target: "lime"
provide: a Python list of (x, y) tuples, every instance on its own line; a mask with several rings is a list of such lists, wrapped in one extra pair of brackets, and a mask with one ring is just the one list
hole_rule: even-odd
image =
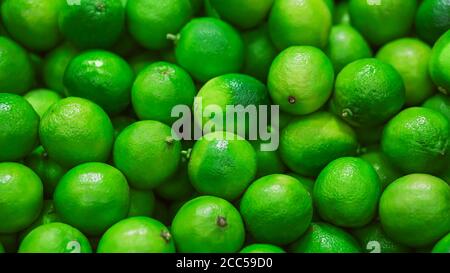
[(110, 120), (106, 113), (97, 105), (85, 99), (73, 97), (63, 99), (52, 105), (42, 118), (39, 130), (41, 143), (51, 159), (60, 164), (67, 167), (71, 167), (86, 162), (105, 162), (109, 157), (113, 142), (114, 135), (114, 131)]
[(64, 43), (64, 44), (58, 47), (51, 51), (45, 56), (43, 66), (42, 64), (43, 76), (43, 80), (46, 86), (50, 89), (56, 91), (61, 94), (65, 94), (65, 88), (63, 82), (63, 78), (65, 70), (71, 59), (77, 55), (78, 50), (68, 43)]
[(212, 6), (218, 14), (220, 18), (238, 27), (247, 29), (252, 28), (256, 26), (262, 22), (266, 17), (270, 10), (275, 0), (230, 0), (226, 1), (220, 0), (209, 0)]
[(288, 113), (298, 115), (308, 114), (314, 112), (324, 105), (330, 96), (333, 88), (334, 78), (333, 65), (326, 55), (319, 49), (309, 46), (296, 46), (285, 49), (277, 56), (271, 65), (268, 77), (268, 88), (273, 102), (280, 105), (280, 109)]
[(175, 253), (175, 246), (170, 231), (160, 222), (151, 218), (139, 216), (141, 217), (133, 217), (122, 220), (110, 227), (101, 238), (98, 245), (97, 253)]
[(431, 54), (431, 48), (426, 44), (418, 39), (410, 38), (404, 38), (395, 40), (383, 46), (378, 52), (376, 58), (390, 64), (399, 72), (403, 79), (405, 85), (406, 101), (406, 105), (417, 105), (423, 102), (427, 98), (432, 95), (435, 90), (434, 86), (428, 71), (428, 65)]
[(372, 57), (372, 51), (369, 45), (359, 32), (351, 26), (347, 24), (340, 24), (342, 25), (333, 26), (331, 29), (329, 40), (327, 47), (325, 48), (325, 52), (330, 59), (333, 64), (335, 72), (338, 73), (348, 64), (359, 59), (368, 58)]
[(290, 169), (300, 174), (308, 176), (315, 176), (331, 161), (340, 157), (355, 154), (358, 146), (355, 133), (347, 124), (335, 116), (327, 112), (319, 112), (307, 116), (298, 118), (292, 121), (287, 127), (282, 130), (280, 140), (280, 153), (283, 160)]
[(416, 32), (419, 37), (430, 44), (432, 44), (445, 32), (450, 28), (450, 22), (449, 18), (450, 10), (450, 1), (446, 0), (426, 0), (421, 3), (417, 12), (415, 20)]
[(211, 18), (197, 18), (192, 20), (184, 26), (175, 42), (176, 47), (175, 52), (177, 62), (191, 74), (197, 81), (205, 82), (214, 77), (228, 73), (238, 72), (242, 67), (244, 60), (244, 45), (239, 33), (232, 27), (226, 23), (217, 19)]
[(242, 253), (285, 253), (285, 251), (281, 248), (277, 246), (268, 244), (253, 244), (245, 247), (239, 252)]
[(257, 168), (256, 154), (252, 146), (249, 142), (238, 136), (231, 133), (219, 132), (216, 132), (207, 134), (197, 141), (194, 146), (190, 155), (188, 166), (188, 171), (191, 182), (194, 188), (199, 192), (203, 194), (218, 196), (228, 200), (233, 200), (241, 195), (252, 181), (255, 176)]
[(134, 78), (133, 72), (128, 63), (119, 56), (111, 52), (100, 50), (93, 50), (81, 53), (72, 59), (68, 65), (64, 74), (63, 82), (69, 95), (86, 98), (96, 103), (100, 106), (107, 112), (111, 114), (117, 114), (124, 110), (130, 102), (130, 93)]
[(312, 223), (309, 228), (302, 237), (291, 246), (291, 251), (295, 253), (358, 253), (361, 251), (357, 242), (350, 234), (339, 228), (326, 223)]
[(243, 196), (240, 203), (240, 211), (246, 224), (247, 230), (258, 242), (277, 244), (287, 244), (292, 242), (302, 235), (307, 229), (310, 224), (313, 212), (311, 196), (298, 180), (290, 176), (279, 174), (273, 174), (261, 178), (252, 183)]
[(59, 15), (59, 26), (66, 39), (75, 45), (80, 48), (103, 48), (110, 47), (115, 44), (124, 29), (125, 21), (125, 8), (120, 0), (98, 0), (94, 1), (90, 0), (66, 0), (64, 5)]
[(168, 34), (177, 34), (183, 26), (187, 23), (191, 16), (193, 11), (189, 0), (166, 0), (162, 2), (159, 0), (129, 0), (126, 8), (128, 29), (132, 36), (143, 46), (149, 49), (158, 50), (169, 47), (171, 41), (166, 38)]
[(333, 19), (333, 23), (334, 25), (345, 24), (350, 24), (350, 18), (348, 5), (348, 1), (338, 1), (334, 9)]
[(352, 231), (353, 235), (357, 238), (364, 252), (371, 253), (404, 253), (411, 252), (410, 249), (394, 241), (386, 235), (380, 223), (376, 222), (363, 227)]
[(52, 200), (44, 200), (43, 206), (39, 215), (37, 219), (23, 231), (19, 232), (19, 241), (22, 241), (27, 234), (28, 234), (34, 229), (39, 226), (55, 222), (60, 222), (59, 216), (56, 213), (53, 202)]
[(66, 171), (63, 167), (48, 157), (48, 155), (42, 146), (39, 146), (28, 156), (25, 159), (25, 164), (35, 172), (40, 178), (43, 184), (44, 194), (47, 197), (52, 197), (54, 190), (60, 179)]
[(337, 76), (335, 86), (335, 90), (331, 102), (333, 112), (339, 115), (347, 122), (353, 126), (358, 127), (371, 127), (380, 125), (397, 113), (402, 107), (405, 101), (405, 87), (401, 76), (392, 66), (377, 59), (370, 58), (355, 61), (345, 66)]
[(432, 109), (439, 112), (445, 116), (450, 123), (450, 97), (442, 94), (437, 94), (427, 99), (422, 105), (422, 107)]
[(310, 0), (288, 0), (282, 1), (276, 0), (273, 5), (269, 18), (269, 31), (272, 39), (277, 48), (281, 50), (294, 45), (308, 45), (322, 48), (326, 45), (332, 22), (332, 15), (327, 5), (324, 1)]
[(127, 115), (120, 115), (112, 118), (111, 121), (113, 125), (115, 138), (127, 127), (136, 121), (134, 118)]
[(381, 183), (382, 189), (386, 187), (392, 182), (403, 175), (389, 160), (387, 156), (377, 149), (375, 150), (371, 150), (364, 154), (359, 157), (370, 163), (377, 173)]
[(102, 163), (91, 162), (82, 164), (70, 170), (62, 177), (55, 190), (54, 195), (54, 204), (57, 212), (63, 221), (79, 229), (83, 232), (90, 235), (100, 235), (113, 224), (127, 216), (130, 196), (129, 189), (126, 178), (120, 171), (109, 165)]
[(436, 244), (432, 250), (433, 253), (450, 253), (450, 233), (449, 233), (436, 243)]
[(414, 22), (414, 19), (417, 6), (417, 0), (397, 1), (399, 0), (349, 0), (349, 12), (352, 25), (372, 44), (376, 46), (380, 46), (388, 42), (401, 37), (407, 36), (410, 32)]
[(155, 202), (155, 197), (152, 191), (146, 191), (140, 190), (130, 189), (130, 204), (128, 213), (128, 217), (139, 216), (145, 216), (149, 217), (152, 216), (153, 210), (154, 212)]
[(63, 0), (4, 0), (1, 9), (2, 20), (5, 27), (14, 39), (29, 49), (39, 51), (46, 51), (56, 46), (62, 38), (62, 36), (58, 28), (58, 16), (61, 11), (65, 1)]
[(266, 24), (260, 27), (243, 33), (243, 38), (245, 46), (245, 58), (244, 62), (243, 71), (246, 74), (254, 77), (258, 79), (264, 83), (267, 79), (268, 73), (273, 60), (276, 56), (278, 52), (270, 39), (268, 29)]
[(51, 223), (39, 226), (31, 231), (23, 240), (20, 245), (18, 252), (21, 253), (91, 253), (92, 251), (89, 241), (79, 230), (69, 225), (62, 223)]
[(177, 213), (172, 222), (172, 233), (178, 253), (226, 253), (239, 251), (244, 243), (245, 233), (243, 221), (237, 209), (227, 201), (218, 197), (208, 196), (201, 196), (186, 202)]
[(195, 192), (190, 182), (187, 170), (187, 164), (183, 163), (175, 174), (165, 181), (159, 186), (155, 190), (156, 194), (165, 200), (176, 201), (180, 200), (184, 200), (190, 197)]
[(404, 110), (392, 119), (389, 122), (385, 127), (382, 138), (381, 145), (383, 151), (393, 163), (406, 173), (422, 172), (429, 173), (435, 173), (449, 166), (450, 145), (449, 141), (450, 135), (450, 125), (445, 116), (438, 112), (424, 107), (412, 107)]
[(287, 169), (281, 158), (280, 154), (278, 150), (272, 151), (265, 151), (260, 148), (262, 143), (265, 141), (253, 141), (252, 144), (256, 153), (257, 163), (257, 168), (256, 177), (262, 177), (271, 174), (284, 173)]
[(156, 120), (171, 125), (178, 117), (171, 117), (172, 109), (176, 106), (185, 105), (191, 108), (197, 91), (193, 81), (189, 74), (183, 69), (176, 65), (165, 62), (157, 62), (148, 66), (142, 71), (138, 75), (132, 87), (131, 97), (133, 108), (137, 115), (142, 120)]
[(159, 56), (152, 52), (150, 52), (146, 51), (138, 54), (131, 57), (127, 60), (129, 63), (135, 74), (135, 75), (139, 75), (139, 73), (151, 64), (159, 60)]
[(450, 93), (450, 69), (448, 69), (450, 61), (450, 30), (449, 30), (443, 34), (434, 45), (433, 47), (429, 64), (429, 71), (432, 79), (435, 84), (442, 93), (449, 95)]
[(0, 64), (0, 88), (1, 92), (7, 92), (21, 94), (29, 90), (34, 81), (34, 70), (29, 56), (26, 51), (12, 40), (4, 36), (0, 36), (0, 55), (2, 56)]
[(450, 231), (450, 186), (444, 181), (436, 177), (425, 174), (411, 174), (402, 177), (390, 184), (383, 193), (380, 200), (379, 211), (381, 223), (387, 235), (396, 241), (410, 247), (423, 247), (434, 243), (445, 235)]
[(3, 162), (0, 166), (0, 232), (5, 233), (13, 233), (22, 230), (32, 223), (38, 216), (41, 210), (43, 202), (43, 187), (40, 179), (32, 170), (25, 166), (17, 163)]
[(5, 161), (15, 161), (20, 159), (30, 153), (37, 143), (39, 122), (39, 117), (36, 113), (31, 105), (22, 97), (18, 95), (6, 93), (0, 93), (0, 151), (0, 162)]
[(32, 106), (36, 112), (39, 116), (41, 118), (50, 107), (55, 103), (62, 99), (61, 95), (54, 91), (47, 89), (35, 89), (25, 94), (24, 97)]
[[(257, 130), (251, 122), (253, 117), (258, 120), (260, 115), (257, 107), (261, 105), (267, 105), (269, 102), (268, 93), (264, 84), (252, 77), (242, 74), (226, 74), (214, 78), (210, 80), (202, 87), (198, 93), (194, 103), (194, 118), (197, 124), (200, 128), (211, 127), (211, 131), (224, 131), (235, 132), (244, 138), (247, 134), (250, 138), (250, 132)], [(236, 113), (228, 110), (229, 106), (235, 106)], [(221, 117), (216, 113), (220, 110)], [(243, 107), (242, 111), (236, 107)], [(212, 109), (216, 111), (209, 112)], [(244, 113), (248, 110), (248, 114)], [(252, 109), (256, 112), (251, 112)]]
[(314, 185), (313, 197), (315, 205), (321, 218), (335, 225), (345, 227), (361, 227), (369, 223), (375, 216), (379, 199), (381, 194), (381, 184), (376, 171), (369, 163), (359, 158), (351, 157), (342, 157), (331, 162), (321, 171)]
[(180, 142), (174, 139), (171, 134), (171, 128), (166, 125), (156, 121), (141, 121), (132, 124), (123, 130), (118, 136), (114, 145), (114, 150), (113, 154), (115, 166), (125, 174), (131, 186), (137, 189), (151, 189), (158, 186), (175, 173), (178, 167), (181, 156), (181, 146)]

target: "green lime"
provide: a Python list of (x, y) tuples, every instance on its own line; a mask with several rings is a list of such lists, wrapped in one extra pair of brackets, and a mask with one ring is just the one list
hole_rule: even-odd
[(278, 51), (273, 44), (269, 36), (267, 25), (262, 26), (257, 28), (243, 33), (243, 37), (245, 48), (245, 57), (243, 69), (243, 73), (254, 77), (258, 79), (263, 82), (266, 82), (270, 67), (274, 58), (277, 56)]
[(394, 241), (386, 235), (379, 222), (375, 222), (361, 228), (352, 230), (352, 233), (357, 239), (361, 245), (362, 249), (367, 253), (407, 253), (412, 251), (410, 249)]
[(79, 230), (69, 225), (62, 223), (51, 223), (39, 226), (32, 230), (23, 240), (20, 245), (18, 252), (21, 253), (91, 253), (92, 251), (89, 241)]
[(68, 43), (64, 43), (64, 44), (58, 47), (51, 51), (45, 56), (43, 66), (42, 64), (43, 76), (43, 80), (46, 86), (50, 89), (56, 91), (61, 94), (65, 94), (65, 88), (63, 82), (63, 78), (65, 70), (70, 61), (78, 54), (78, 50)]
[(38, 146), (32, 153), (25, 158), (25, 164), (35, 172), (40, 178), (43, 184), (44, 194), (47, 197), (52, 197), (54, 190), (60, 179), (65, 173), (66, 169), (48, 157), (47, 153), (42, 146)]
[(293, 171), (302, 175), (311, 176), (317, 175), (328, 163), (337, 158), (355, 154), (358, 147), (356, 136), (351, 127), (335, 116), (327, 112), (318, 112), (313, 114), (293, 120), (289, 125), (282, 130), (280, 140), (280, 154), (285, 164)]
[(450, 233), (449, 233), (436, 243), (436, 244), (432, 250), (433, 253), (450, 253)]
[(36, 112), (39, 116), (41, 118), (50, 107), (55, 103), (62, 99), (61, 95), (58, 93), (54, 91), (47, 89), (35, 89), (25, 94), (24, 97), (32, 106)]
[(382, 189), (386, 187), (392, 182), (402, 176), (402, 174), (389, 160), (387, 156), (377, 149), (376, 149), (363, 154), (359, 157), (370, 163), (377, 173), (381, 183)]
[(63, 0), (4, 0), (1, 7), (2, 20), (5, 27), (14, 39), (29, 49), (39, 51), (45, 51), (53, 48), (59, 43), (62, 37), (58, 27), (58, 16), (61, 11), (65, 1)]
[(326, 55), (319, 49), (309, 46), (294, 46), (286, 49), (279, 54), (274, 60), (270, 68), (268, 79), (268, 88), (273, 102), (280, 105), (281, 110), (291, 114), (302, 115), (311, 113), (323, 106), (330, 96), (333, 88), (334, 78), (333, 65)]
[(349, 12), (352, 25), (372, 44), (376, 46), (380, 46), (388, 42), (401, 37), (407, 36), (410, 32), (413, 25), (416, 9), (418, 5), (416, 0), (400, 1), (396, 0), (349, 0)]
[(226, 21), (238, 27), (247, 29), (252, 28), (258, 25), (265, 19), (271, 8), (275, 0), (230, 0), (226, 1), (220, 0), (209, 0), (209, 1), (222, 20)]
[(429, 71), (432, 79), (435, 84), (442, 93), (449, 95), (450, 93), (450, 69), (448, 69), (450, 62), (450, 30), (449, 30), (443, 34), (434, 45), (433, 47), (429, 64)]
[(39, 123), (39, 117), (29, 102), (28, 102), (22, 97), (18, 95), (7, 93), (0, 93), (0, 151), (0, 161), (15, 161), (24, 157), (30, 153), (37, 143)]
[(253, 244), (245, 247), (239, 252), (242, 253), (285, 253), (285, 251), (281, 248), (277, 246), (268, 244)]
[(391, 65), (374, 58), (368, 58), (355, 61), (345, 66), (337, 76), (335, 86), (335, 90), (331, 102), (333, 112), (339, 115), (347, 122), (353, 126), (358, 127), (371, 127), (380, 125), (397, 113), (403, 107), (405, 100), (405, 87), (401, 75)]
[(284, 245), (292, 242), (301, 236), (307, 229), (311, 222), (313, 211), (312, 199), (309, 193), (298, 180), (290, 176), (279, 174), (274, 174), (263, 177), (253, 182), (244, 194), (240, 202), (240, 212), (246, 224), (247, 230), (258, 242)]
[(185, 105), (191, 108), (197, 91), (193, 81), (189, 74), (183, 69), (176, 65), (165, 62), (157, 62), (148, 66), (139, 73), (132, 87), (131, 97), (133, 108), (137, 115), (142, 120), (156, 120), (170, 125), (177, 120), (177, 117), (172, 117), (171, 114), (174, 107), (181, 105)]
[(423, 247), (434, 243), (445, 235), (450, 231), (450, 186), (444, 181), (436, 177), (425, 174), (409, 174), (398, 179), (388, 186), (383, 193), (380, 200), (379, 211), (381, 223), (387, 235), (394, 240), (407, 246), (414, 247)]
[(249, 142), (238, 136), (231, 133), (219, 132), (216, 132), (207, 134), (197, 141), (194, 146), (190, 155), (188, 166), (188, 171), (191, 182), (193, 186), (199, 193), (218, 196), (228, 200), (233, 200), (241, 195), (252, 181), (256, 174), (257, 166), (256, 154), (252, 146)]
[(310, 0), (288, 0), (282, 1), (276, 0), (273, 5), (268, 21), (269, 25), (269, 31), (272, 39), (277, 48), (281, 50), (293, 45), (308, 45), (320, 48), (324, 48), (327, 42), (332, 22), (332, 15), (327, 5), (324, 1)]
[(369, 45), (359, 32), (351, 26), (347, 24), (332, 26), (327, 47), (325, 48), (325, 52), (330, 59), (333, 64), (336, 73), (340, 72), (346, 65), (352, 62), (360, 59), (372, 57), (372, 51)]
[[(257, 128), (252, 127), (251, 120), (253, 118), (259, 119), (259, 112), (257, 107), (261, 105), (267, 105), (269, 101), (267, 89), (264, 84), (252, 77), (242, 74), (226, 74), (214, 78), (208, 81), (199, 91), (194, 102), (194, 118), (197, 124), (200, 128), (211, 127), (211, 131), (224, 131), (235, 132), (243, 137), (250, 136), (250, 132)], [(227, 109), (231, 106), (234, 106), (237, 114)], [(250, 114), (246, 115), (245, 112), (247, 109)], [(241, 111), (238, 107), (244, 107)], [(255, 112), (251, 113), (252, 108)], [(208, 112), (212, 109), (215, 111)], [(221, 115), (218, 115), (219, 110)]]
[(350, 17), (349, 10), (348, 5), (349, 7), (348, 1), (338, 1), (334, 9), (333, 19), (333, 23), (334, 25), (345, 24), (350, 24)]
[(72, 59), (65, 70), (63, 81), (68, 95), (86, 98), (96, 103), (100, 106), (107, 112), (111, 114), (117, 114), (124, 110), (128, 105), (130, 101), (130, 95), (131, 89), (134, 79), (134, 74), (128, 63), (119, 56), (111, 52), (100, 50), (94, 50), (81, 53)]
[(449, 141), (450, 135), (450, 124), (446, 117), (437, 111), (422, 107), (412, 107), (404, 110), (390, 120), (384, 129), (381, 144), (382, 150), (394, 164), (407, 173), (421, 172), (430, 173), (435, 173), (449, 166), (450, 145)]
[(321, 218), (335, 225), (345, 227), (361, 227), (369, 223), (375, 217), (379, 198), (381, 194), (381, 184), (376, 171), (369, 163), (359, 158), (351, 157), (342, 157), (331, 162), (321, 171), (314, 185), (313, 197), (315, 205)]
[(41, 210), (43, 203), (43, 187), (40, 179), (32, 170), (25, 166), (17, 163), (3, 162), (0, 166), (0, 233), (13, 233), (22, 230), (32, 223), (38, 216)]
[(191, 16), (193, 11), (189, 0), (166, 0), (162, 2), (159, 0), (129, 0), (126, 8), (128, 29), (132, 36), (143, 46), (149, 49), (158, 50), (169, 47), (171, 41), (167, 39), (167, 34), (177, 34), (183, 26), (187, 23)]
[(252, 144), (256, 153), (257, 163), (257, 169), (256, 176), (257, 178), (265, 176), (271, 174), (284, 173), (287, 168), (283, 162), (281, 158), (280, 154), (278, 150), (272, 151), (265, 151), (260, 148), (262, 143), (265, 141), (255, 141), (250, 144)]
[(434, 86), (428, 71), (428, 65), (431, 54), (431, 48), (426, 44), (418, 39), (410, 38), (404, 38), (395, 40), (383, 46), (377, 53), (376, 58), (390, 64), (399, 72), (403, 79), (405, 85), (406, 101), (406, 105), (418, 105), (433, 94), (435, 90)]
[(437, 94), (427, 99), (422, 105), (422, 107), (432, 109), (439, 112), (445, 116), (450, 123), (450, 97), (442, 94)]
[(115, 166), (125, 174), (131, 186), (137, 189), (151, 189), (156, 187), (162, 183), (176, 172), (181, 158), (181, 145), (179, 141), (174, 139), (171, 134), (171, 128), (157, 121), (141, 121), (132, 124), (123, 130), (118, 136), (114, 145), (114, 150), (113, 154)]
[(446, 0), (424, 0), (420, 5), (417, 12), (415, 20), (416, 32), (419, 37), (430, 44), (434, 44), (435, 41), (445, 32), (450, 28), (450, 22), (449, 18), (450, 10), (450, 1)]
[(55, 222), (60, 222), (59, 216), (56, 213), (53, 202), (52, 200), (44, 200), (43, 206), (39, 215), (37, 219), (24, 230), (20, 232), (19, 233), (19, 241), (22, 241), (27, 234), (28, 234), (34, 229), (39, 226)]
[(152, 191), (137, 190), (130, 188), (130, 204), (129, 206), (128, 217), (139, 216), (144, 216), (151, 217), (153, 213), (155, 206), (155, 197)]
[(120, 0), (66, 0), (64, 5), (59, 15), (59, 26), (66, 39), (75, 45), (80, 48), (103, 48), (110, 47), (115, 44), (124, 29), (125, 21), (125, 8)]
[(173, 201), (184, 200), (190, 197), (194, 192), (194, 190), (189, 179), (186, 163), (182, 163), (178, 171), (172, 176), (155, 189), (156, 194), (163, 199)]
[(244, 60), (244, 43), (239, 33), (232, 27), (226, 23), (220, 20), (212, 18), (195, 18), (185, 25), (176, 39), (175, 44), (176, 45), (175, 52), (177, 62), (191, 74), (197, 81), (205, 82), (212, 78), (228, 73), (238, 72), (242, 67)]
[(133, 123), (136, 122), (136, 119), (127, 115), (120, 115), (112, 118), (111, 121), (113, 125), (115, 138), (127, 127)]
[(209, 196), (201, 196), (186, 202), (177, 213), (172, 222), (172, 233), (178, 253), (223, 253), (238, 252), (241, 248), (244, 242), (245, 234), (244, 225), (241, 216), (236, 208), (232, 204), (225, 200), (217, 197)]
[(91, 162), (82, 164), (70, 170), (62, 177), (55, 190), (54, 195), (54, 204), (57, 212), (63, 221), (79, 229), (83, 232), (89, 235), (100, 235), (113, 224), (126, 217), (129, 209), (129, 201), (130, 197), (129, 188), (125, 176), (117, 169), (109, 165), (102, 163)]
[(360, 253), (361, 251), (357, 242), (350, 234), (339, 228), (326, 223), (312, 223), (309, 228), (302, 237), (291, 246), (291, 251), (295, 253)]
[(160, 222), (151, 218), (140, 216), (142, 217), (131, 217), (118, 222), (108, 229), (101, 238), (98, 245), (97, 253), (175, 253), (175, 248), (174, 241), (170, 232), (167, 227)]
[(0, 64), (0, 88), (1, 92), (5, 92), (22, 94), (30, 89), (34, 81), (34, 72), (32, 63), (30, 58), (26, 51), (12, 40), (4, 36), (0, 36), (0, 55), (2, 56)]
[[(301, 176), (297, 174), (293, 173), (288, 173), (289, 176), (293, 177), (299, 181), (309, 193), (312, 197), (313, 194), (314, 184), (315, 181), (313, 179)], [(315, 221), (320, 219), (316, 208), (314, 208), (314, 201), (313, 203), (313, 212), (312, 221)]]
[(109, 157), (113, 142), (114, 136), (114, 132), (113, 127), (109, 118), (102, 108), (88, 100), (74, 97), (63, 99), (52, 105), (42, 118), (39, 130), (40, 139), (43, 146), (51, 159), (60, 164), (67, 167), (71, 167), (86, 162), (105, 162)]

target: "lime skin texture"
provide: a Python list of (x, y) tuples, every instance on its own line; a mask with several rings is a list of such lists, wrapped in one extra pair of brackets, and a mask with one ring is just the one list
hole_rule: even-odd
[(177, 212), (173, 220), (171, 228), (177, 251), (181, 253), (231, 253), (238, 252), (242, 247), (245, 237), (244, 223), (238, 210), (232, 204), (225, 200), (218, 197), (208, 196), (202, 196), (193, 199), (185, 203)]
[(253, 244), (245, 247), (239, 252), (242, 253), (285, 253), (285, 251), (281, 248), (277, 246), (268, 244)]

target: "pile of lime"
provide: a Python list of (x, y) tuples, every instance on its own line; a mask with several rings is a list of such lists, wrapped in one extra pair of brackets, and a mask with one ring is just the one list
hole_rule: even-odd
[[(450, 0), (63, 0), (2, 0), (1, 4), (0, 45), (0, 252), (67, 253), (115, 252), (166, 253), (182, 252), (209, 253), (337, 253), (450, 252)], [(279, 107), (280, 111), (267, 126), (279, 139), (279, 148), (273, 151), (260, 149), (268, 139), (250, 137), (219, 126), (221, 119), (203, 115), (200, 100), (204, 106)], [(173, 116), (173, 110), (181, 106), (193, 113), (192, 126), (183, 127), (183, 133), (206, 121), (214, 130), (198, 138), (180, 138), (172, 131), (179, 118)], [(241, 125), (249, 125), (253, 117), (248, 117)]]

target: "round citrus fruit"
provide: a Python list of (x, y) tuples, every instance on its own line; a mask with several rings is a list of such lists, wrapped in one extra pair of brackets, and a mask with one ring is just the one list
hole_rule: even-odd
[(109, 158), (114, 136), (114, 130), (109, 118), (102, 108), (90, 101), (85, 99), (73, 97), (63, 99), (52, 105), (48, 111), (42, 117), (39, 130), (40, 140), (45, 150), (51, 159), (60, 164), (67, 167), (71, 167), (86, 162), (104, 162)]
[(285, 245), (292, 242), (301, 236), (307, 229), (311, 222), (313, 211), (311, 196), (304, 186), (296, 179), (290, 176), (279, 174), (274, 174), (263, 177), (253, 182), (244, 194), (240, 202), (240, 211), (246, 225), (248, 231), (258, 242)]
[(44, 202), (40, 213), (36, 220), (25, 229), (19, 232), (18, 235), (18, 241), (22, 241), (25, 237), (27, 235), (34, 229), (39, 226), (55, 222), (60, 222), (59, 216), (58, 216), (54, 207), (54, 205), (53, 200), (44, 200)]
[(389, 160), (387, 156), (377, 149), (373, 150), (370, 150), (359, 157), (370, 163), (377, 173), (381, 183), (382, 189), (383, 189), (398, 178), (402, 176), (402, 174)]
[(327, 112), (319, 112), (307, 116), (295, 119), (286, 127), (282, 130), (280, 140), (280, 154), (285, 164), (292, 170), (297, 173), (308, 176), (315, 176), (331, 161), (340, 157), (355, 154), (358, 147), (356, 136), (351, 127), (335, 116)]
[(449, 233), (436, 243), (432, 250), (433, 253), (450, 253), (450, 233)]
[(35, 89), (25, 94), (24, 97), (32, 106), (33, 108), (39, 116), (41, 118), (50, 107), (55, 103), (62, 99), (62, 98), (60, 94), (54, 91), (46, 89)]
[(448, 69), (450, 65), (450, 30), (449, 30), (443, 34), (434, 45), (432, 50), (431, 57), (429, 63), (429, 71), (432, 79), (435, 84), (441, 92), (447, 95), (450, 95), (450, 69)]
[(421, 172), (432, 173), (438, 172), (449, 166), (450, 145), (449, 141), (450, 135), (450, 125), (446, 117), (437, 111), (422, 107), (412, 107), (404, 110), (390, 120), (384, 129), (381, 144), (383, 153), (387, 155), (390, 160), (402, 170), (407, 173)]
[(118, 136), (114, 145), (113, 157), (115, 166), (125, 174), (131, 186), (137, 189), (151, 189), (156, 187), (162, 183), (176, 172), (181, 158), (181, 146), (180, 142), (172, 137), (170, 127), (157, 121), (141, 121), (132, 124), (123, 130)]
[(434, 243), (445, 235), (450, 231), (450, 186), (444, 181), (436, 177), (425, 174), (411, 174), (399, 178), (387, 187), (381, 196), (379, 208), (380, 219), (384, 230), (390, 238), (407, 246), (414, 247), (423, 247)]
[(268, 88), (273, 102), (280, 105), (280, 109), (288, 113), (298, 115), (308, 114), (314, 112), (324, 105), (330, 96), (333, 88), (334, 78), (333, 65), (326, 55), (319, 49), (309, 46), (295, 46), (288, 48), (280, 53), (274, 60), (270, 68), (268, 79)]
[(277, 246), (268, 244), (253, 244), (245, 247), (239, 252), (242, 253), (285, 253), (285, 251), (281, 248)]
[(244, 242), (245, 234), (244, 225), (241, 216), (238, 211), (232, 204), (225, 200), (217, 197), (209, 196), (201, 196), (186, 202), (179, 210), (175, 216), (172, 223), (172, 233), (176, 246), (178, 252), (185, 253), (225, 253), (236, 252), (240, 250)]
[(345, 66), (337, 76), (335, 86), (335, 90), (331, 102), (332, 111), (343, 118), (347, 122), (353, 126), (358, 127), (371, 127), (382, 124), (398, 112), (404, 104), (405, 100), (405, 89), (403, 81), (400, 74), (390, 65), (374, 58), (368, 58), (355, 61)]
[(432, 44), (445, 32), (450, 28), (450, 22), (449, 18), (450, 10), (450, 1), (446, 0), (424, 0), (420, 5), (417, 11), (415, 20), (416, 32), (419, 37), (430, 44)]
[(100, 106), (107, 112), (111, 114), (117, 114), (124, 110), (128, 105), (130, 101), (130, 93), (134, 78), (133, 72), (128, 63), (119, 56), (111, 52), (100, 50), (93, 50), (84, 52), (78, 55), (71, 60), (66, 69), (64, 75), (63, 82), (67, 92), (71, 96), (82, 97), (90, 100), (96, 103)]
[(130, 204), (129, 206), (128, 217), (139, 216), (144, 216), (151, 217), (155, 207), (155, 197), (152, 191), (137, 190), (130, 188)]
[(412, 251), (408, 248), (394, 241), (387, 236), (379, 222), (375, 222), (364, 227), (357, 229), (352, 230), (352, 234), (354, 235), (361, 245), (362, 249), (367, 253), (407, 253)]
[(32, 223), (39, 215), (43, 204), (43, 188), (42, 183), (38, 176), (30, 169), (22, 164), (6, 162), (2, 162), (0, 166), (0, 233), (14, 233), (22, 230)]
[(429, 98), (423, 103), (422, 107), (432, 109), (439, 112), (445, 116), (450, 123), (450, 96), (446, 96), (442, 94), (439, 93)]
[(97, 253), (175, 253), (175, 248), (174, 241), (170, 232), (169, 229), (160, 222), (154, 219), (140, 216), (141, 217), (131, 217), (118, 222), (111, 227), (104, 233), (99, 242), (97, 250)]
[(334, 9), (333, 19), (333, 23), (334, 25), (345, 24), (350, 24), (350, 18), (348, 4), (349, 6), (348, 1), (338, 1)]

